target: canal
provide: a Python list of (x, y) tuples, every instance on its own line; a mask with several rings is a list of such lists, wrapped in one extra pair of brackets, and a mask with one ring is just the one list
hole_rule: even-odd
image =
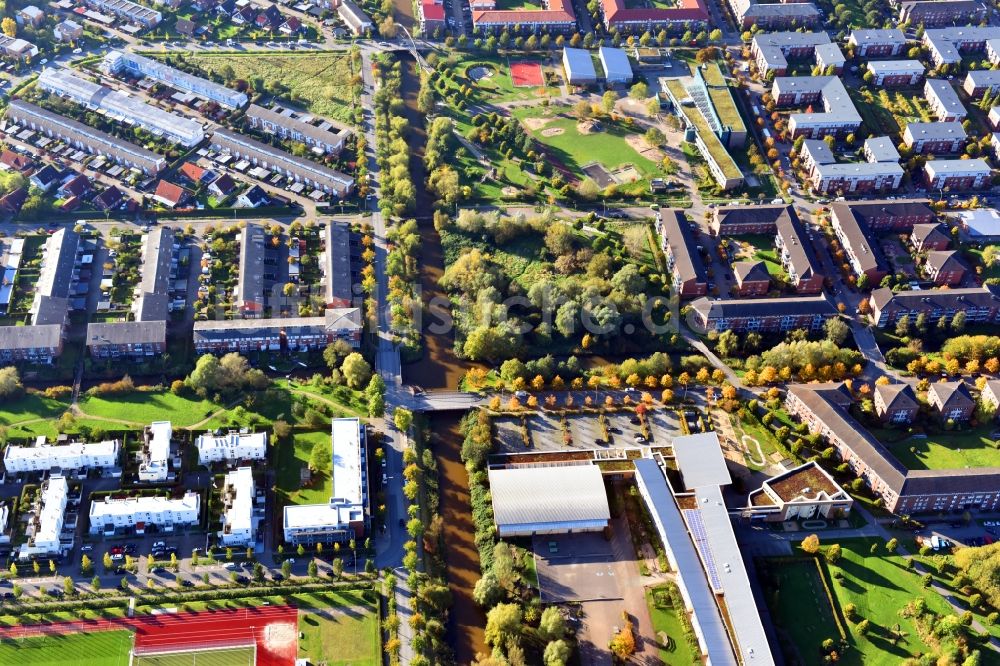
[[(449, 630), (450, 644), (454, 647), (457, 664), (472, 664), (477, 653), (487, 653), (484, 637), (485, 616), (473, 600), (472, 591), (480, 576), (480, 567), (471, 517), (468, 476), (461, 459), (462, 435), (460, 429), (461, 414), (457, 412), (437, 412), (430, 419), (432, 442), (440, 474), (441, 507), (449, 584), (453, 597)], [(444, 270), (444, 256), (440, 236), (434, 228), (430, 215), (433, 199), (423, 186), (426, 177), (423, 160), (426, 137), (424, 117), (415, 107), (421, 79), (418, 67), (411, 55), (402, 53), (402, 89), (406, 114), (410, 124), (411, 174), (417, 193), (416, 202), (421, 238), (421, 289), (425, 308), (433, 302), (446, 303), (448, 298), (438, 284)], [(468, 365), (454, 354), (454, 334), (450, 327), (443, 332), (431, 332), (426, 324), (443, 321), (442, 312), (425, 312), (423, 337), (424, 353), (420, 361), (404, 365), (402, 369), (404, 382), (430, 389), (457, 389)], [(403, 13), (401, 2), (412, 16), (411, 2), (402, 0), (397, 3), (397, 14)]]

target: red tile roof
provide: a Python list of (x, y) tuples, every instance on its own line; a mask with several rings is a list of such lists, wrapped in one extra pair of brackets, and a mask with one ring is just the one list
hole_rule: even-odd
[(16, 171), (25, 171), (33, 166), (33, 162), (29, 156), (22, 155), (10, 150), (3, 150), (0, 154), (0, 163)]
[(204, 172), (204, 169), (191, 162), (185, 162), (179, 169), (180, 173), (194, 183), (198, 183), (203, 176)]
[(604, 17), (609, 27), (617, 23), (661, 23), (695, 21), (709, 21), (709, 14), (704, 0), (679, 0), (677, 8), (663, 9), (631, 9), (626, 7), (624, 0), (602, 0)]
[(575, 14), (573, 10), (571, 0), (548, 0), (546, 10), (485, 10), (473, 12), (473, 24), (541, 24), (576, 23)]
[(422, 12), (424, 20), (431, 21), (445, 21), (445, 15), (444, 6), (436, 4), (431, 0), (425, 0), (421, 5)]
[(155, 190), (154, 197), (175, 206), (183, 200), (186, 194), (184, 188), (164, 180), (160, 180)]

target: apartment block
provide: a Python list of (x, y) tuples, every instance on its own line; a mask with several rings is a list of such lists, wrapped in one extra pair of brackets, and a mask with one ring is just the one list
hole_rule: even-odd
[(267, 453), (267, 434), (263, 432), (239, 432), (231, 431), (222, 435), (216, 435), (209, 433), (200, 435), (196, 440), (196, 444), (200, 464), (209, 464), (221, 462), (233, 463), (264, 460)]
[(241, 467), (226, 474), (222, 492), (223, 504), (222, 527), (219, 538), (224, 547), (244, 547), (252, 545), (254, 541), (253, 516), (256, 494), (252, 468), (248, 467)]
[(914, 26), (921, 24), (927, 27), (961, 24), (965, 25), (978, 23), (987, 16), (988, 10), (984, 3), (975, 0), (908, 0), (898, 3), (898, 23), (907, 22)]
[(946, 154), (959, 152), (962, 148), (967, 137), (966, 132), (961, 122), (955, 121), (948, 122), (909, 122), (903, 134), (903, 144), (918, 154)]
[(18, 559), (23, 560), (56, 555), (61, 551), (62, 534), (65, 522), (65, 513), (68, 502), (69, 488), (67, 480), (60, 475), (52, 475), (42, 483), (40, 499), (26, 528), (28, 539), (18, 550)]
[(988, 185), (991, 181), (992, 172), (990, 167), (982, 158), (966, 160), (957, 159), (941, 160), (931, 160), (926, 163), (924, 169), (925, 182), (929, 188), (957, 190), (980, 189)]
[(109, 440), (93, 443), (76, 442), (49, 444), (44, 436), (39, 436), (33, 446), (8, 445), (4, 453), (4, 466), (8, 474), (16, 474), (35, 472), (46, 472), (54, 470), (84, 472), (93, 469), (107, 469), (119, 467), (120, 461), (121, 443), (117, 440)]
[(835, 306), (824, 296), (798, 296), (773, 299), (715, 300), (701, 297), (691, 303), (692, 323), (702, 332), (731, 330), (738, 332), (752, 331), (769, 332), (785, 332), (798, 329), (820, 331), (828, 319), (839, 315)]
[(1000, 324), (1000, 286), (986, 285), (981, 287), (892, 292), (888, 287), (872, 290), (870, 301), (872, 312), (872, 319), (879, 328), (894, 326), (900, 318), (907, 317), (913, 322), (921, 313), (930, 325), (935, 325), (943, 317), (950, 320), (959, 311), (964, 312), (968, 323)]
[(269, 109), (253, 104), (246, 110), (246, 118), (249, 126), (262, 132), (302, 143), (318, 153), (337, 155), (342, 151), (346, 140), (351, 136), (352, 130), (347, 126), (335, 121), (314, 117), (310, 115), (279, 107)]
[(957, 25), (952, 27), (927, 29), (924, 33), (922, 41), (928, 52), (931, 61), (936, 67), (944, 64), (953, 65), (961, 62), (963, 54), (975, 54), (987, 50), (989, 41), (1000, 38), (1000, 27), (994, 26)]
[(763, 76), (773, 71), (776, 76), (784, 76), (788, 67), (788, 58), (812, 58), (823, 66), (832, 65), (843, 68), (844, 57), (826, 32), (801, 32), (787, 31), (785, 32), (757, 33), (753, 38), (751, 44), (751, 53), (757, 67), (757, 71)]
[(923, 64), (917, 60), (899, 60), (867, 61), (865, 65), (874, 75), (873, 85), (886, 88), (916, 86), (923, 80), (925, 69)]
[(238, 109), (246, 106), (248, 99), (247, 95), (200, 77), (192, 75), (172, 67), (161, 61), (130, 52), (112, 51), (105, 56), (101, 66), (103, 71), (110, 74), (118, 75), (125, 73), (135, 77), (146, 77), (157, 81), (180, 91), (191, 93), (231, 109)]
[(969, 70), (963, 83), (963, 89), (970, 98), (976, 100), (980, 99), (985, 95), (994, 95), (1000, 88), (1000, 71), (994, 70)]
[(680, 210), (660, 210), (657, 226), (666, 260), (673, 279), (673, 285), (681, 299), (706, 295), (707, 291), (707, 276), (694, 235), (691, 224)]
[(895, 28), (890, 29), (856, 29), (852, 31), (848, 39), (848, 44), (854, 48), (855, 55), (860, 58), (885, 57), (898, 56), (906, 50), (907, 40), (902, 30)]
[(89, 514), (90, 524), (90, 534), (113, 535), (119, 533), (129, 533), (144, 534), (147, 527), (155, 526), (159, 532), (173, 532), (175, 529), (197, 525), (200, 520), (201, 494), (189, 490), (181, 498), (170, 498), (163, 496), (149, 496), (118, 498), (107, 497), (91, 502)]
[(304, 350), (322, 349), (336, 340), (342, 340), (357, 348), (360, 344), (362, 326), (360, 308), (329, 308), (323, 316), (264, 319), (196, 321), (194, 325), (193, 340), (196, 352), (222, 354), (232, 352), (248, 353), (253, 351)]
[(779, 107), (803, 107), (819, 104), (823, 112), (791, 113), (789, 117), (789, 130), (794, 137), (819, 138), (828, 135), (838, 136), (857, 131), (861, 126), (862, 120), (848, 94), (840, 77), (836, 76), (818, 76), (816, 77), (777, 77), (774, 81), (771, 93)]

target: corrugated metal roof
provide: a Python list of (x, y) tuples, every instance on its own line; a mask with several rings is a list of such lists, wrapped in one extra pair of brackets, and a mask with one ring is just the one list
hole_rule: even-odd
[(610, 519), (610, 511), (600, 469), (592, 464), (537, 467), (516, 467), (488, 470), (496, 525), (501, 526), (546, 523), (574, 522)]

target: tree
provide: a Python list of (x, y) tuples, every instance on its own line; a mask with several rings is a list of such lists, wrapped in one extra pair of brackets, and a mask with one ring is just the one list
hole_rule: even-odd
[(87, 554), (83, 554), (81, 558), (80, 570), (83, 575), (89, 574), (93, 569), (93, 564), (91, 560)]
[(631, 620), (627, 613), (623, 611), (622, 616), (624, 624), (620, 630), (612, 638), (609, 644), (609, 648), (614, 655), (621, 661), (626, 662), (635, 654), (636, 648), (635, 638)]
[(485, 633), (485, 640), (487, 644), (494, 646), (506, 645), (511, 639), (516, 641), (520, 634), (522, 622), (522, 612), (520, 607), (513, 603), (499, 603), (488, 612)]
[(488, 608), (494, 606), (504, 597), (505, 591), (498, 581), (496, 574), (488, 570), (476, 584), (473, 591), (473, 598), (481, 607)]
[(292, 569), (292, 565), (290, 561), (286, 560), (282, 562), (281, 569), (283, 575), (286, 580), (291, 576)]
[(66, 576), (63, 581), (63, 588), (64, 592), (67, 596), (71, 596), (75, 594), (76, 590), (73, 581), (72, 577)]
[(310, 561), (307, 567), (307, 573), (309, 577), (313, 578), (317, 577), (318, 573), (318, 568), (315, 560), (310, 560)]
[(829, 563), (834, 564), (840, 559), (841, 555), (841, 546), (838, 544), (833, 544), (825, 551), (825, 558)]
[(372, 373), (371, 367), (360, 353), (354, 352), (345, 357), (341, 367), (341, 372), (348, 386), (349, 387), (356, 390), (360, 389), (368, 383), (371, 377)]
[(592, 114), (592, 108), (589, 102), (582, 100), (573, 105), (573, 114), (580, 120), (587, 120)]
[(0, 21), (0, 28), (6, 36), (12, 38), (16, 36), (17, 30), (17, 25), (15, 19), (8, 17), (4, 17), (2, 21)]
[(889, 539), (886, 543), (886, 550), (891, 553), (894, 553), (898, 547), (898, 539), (894, 537)]
[(644, 138), (647, 144), (651, 147), (657, 147), (663, 144), (666, 140), (662, 131), (655, 127), (652, 127), (645, 132)]
[(818, 552), (820, 547), (820, 542), (819, 538), (816, 534), (812, 534), (803, 539), (800, 546), (803, 551), (809, 554), (814, 554)]
[(23, 389), (17, 368), (13, 366), (8, 366), (0, 369), (0, 399), (9, 400), (13, 400), (18, 398), (23, 394)]
[(544, 666), (565, 666), (570, 658), (572, 651), (568, 643), (564, 640), (556, 640), (548, 643), (545, 648), (543, 656)]
[(393, 422), (396, 428), (401, 432), (407, 432), (412, 424), (413, 418), (412, 412), (408, 409), (397, 407), (393, 413)]
[(102, 563), (106, 571), (111, 569), (113, 566), (113, 561), (109, 553), (106, 552), (103, 557)]
[(546, 641), (551, 641), (565, 637), (567, 629), (565, 620), (559, 608), (555, 606), (548, 606), (542, 613), (538, 629), (538, 633), (541, 638)]
[(619, 97), (617, 92), (613, 90), (607, 90), (602, 96), (602, 109), (609, 114), (614, 111), (615, 104)]
[(332, 574), (334, 578), (338, 579), (342, 576), (344, 567), (342, 558), (337, 557), (332, 560)]
[(630, 88), (629, 95), (631, 98), (640, 100), (649, 97), (648, 85), (643, 82), (637, 82)]
[(850, 333), (850, 328), (840, 317), (832, 317), (826, 321), (824, 327), (826, 338), (838, 346), (842, 345)]
[(91, 581), (91, 586), (93, 591), (96, 592), (100, 591), (101, 587), (101, 582), (99, 576), (95, 575)]

